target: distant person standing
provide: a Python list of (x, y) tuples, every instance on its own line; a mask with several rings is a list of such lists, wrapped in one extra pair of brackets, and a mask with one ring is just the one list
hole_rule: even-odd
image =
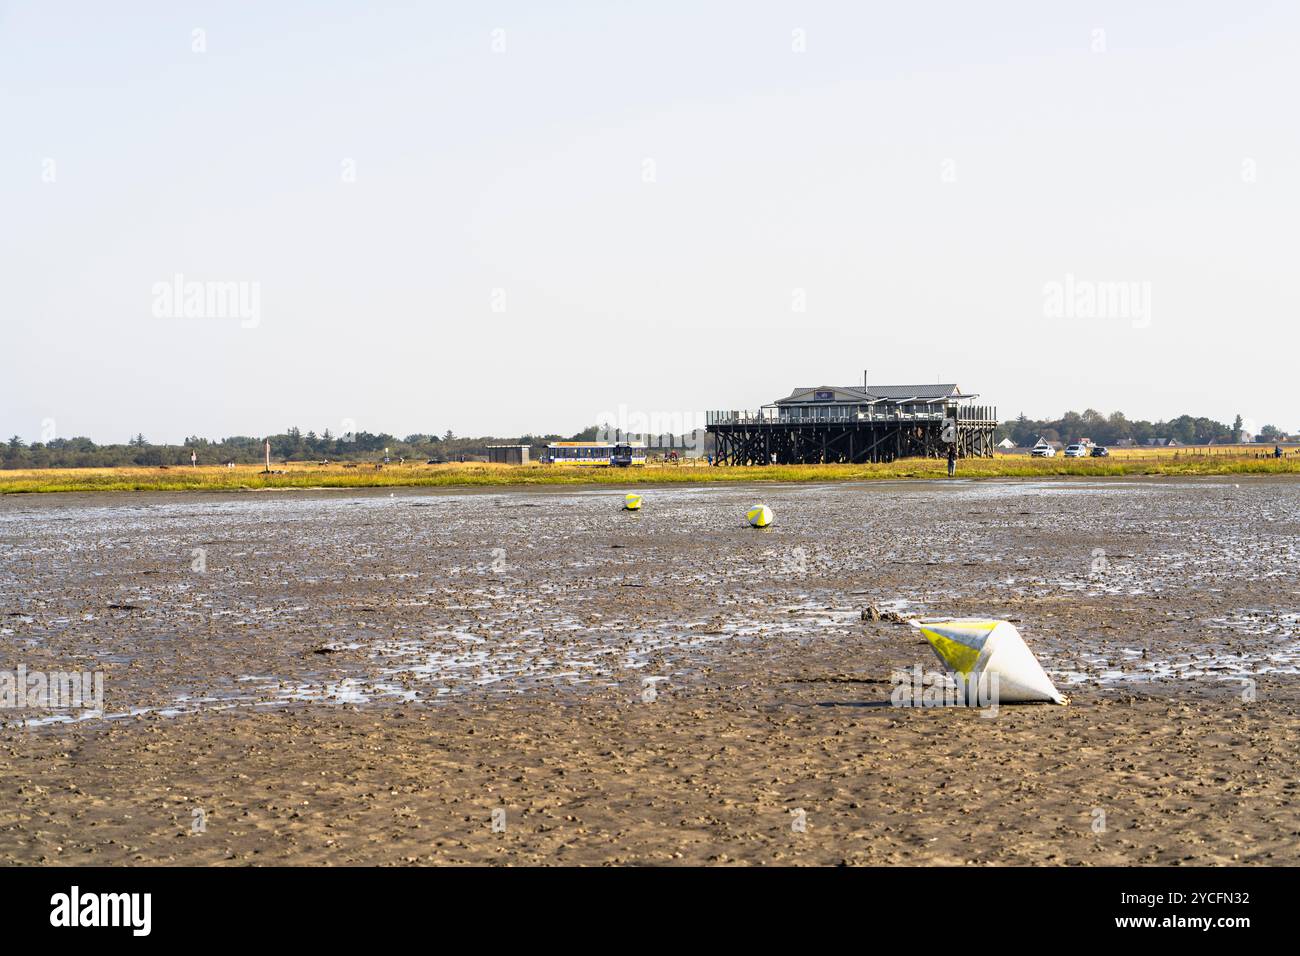
[(947, 452), (948, 477), (955, 477), (957, 457), (955, 443), (949, 443), (948, 454)]
[(1283, 450), (1280, 444), (1276, 444), (1274, 451), (1274, 458), (1283, 458)]

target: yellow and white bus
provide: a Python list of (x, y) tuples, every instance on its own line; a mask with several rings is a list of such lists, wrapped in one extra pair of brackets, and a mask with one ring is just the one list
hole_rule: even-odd
[(548, 463), (592, 466), (623, 467), (646, 464), (646, 447), (644, 442), (624, 442), (555, 442), (547, 445), (547, 459)]

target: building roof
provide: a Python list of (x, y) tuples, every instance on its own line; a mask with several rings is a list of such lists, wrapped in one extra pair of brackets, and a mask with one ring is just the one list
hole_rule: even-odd
[(914, 400), (925, 401), (934, 401), (946, 399), (964, 399), (976, 397), (974, 393), (963, 393), (955, 383), (943, 384), (893, 385), (845, 386), (823, 386), (796, 388), (789, 396), (777, 400), (776, 404), (802, 403), (815, 401), (815, 392), (833, 392), (833, 402), (866, 402), (889, 401), (893, 402)]

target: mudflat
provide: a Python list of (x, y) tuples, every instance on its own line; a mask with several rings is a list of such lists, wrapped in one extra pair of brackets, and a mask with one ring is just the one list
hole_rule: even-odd
[[(647, 492), (641, 513), (620, 512), (620, 489), (475, 493), (381, 492), (38, 496), (0, 500), (0, 670), (101, 672), (102, 708), (0, 710), (0, 863), (479, 863), (1008, 864), (1297, 863), (1300, 831), (1294, 758), (1300, 739), (1299, 481), (1287, 479), (1110, 480), (674, 488)], [(938, 666), (925, 642), (899, 619), (926, 613), (1011, 618), (1072, 704), (971, 709), (891, 707), (898, 672)], [(743, 510), (761, 500), (776, 513), (770, 529), (747, 528)]]

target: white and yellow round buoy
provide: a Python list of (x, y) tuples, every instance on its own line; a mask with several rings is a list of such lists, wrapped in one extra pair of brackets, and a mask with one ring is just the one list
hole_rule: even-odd
[(746, 515), (748, 521), (751, 526), (760, 528), (768, 526), (772, 522), (773, 518), (771, 510), (765, 505), (760, 505), (755, 506), (748, 511)]
[(642, 503), (642, 495), (628, 493), (625, 497), (624, 506), (625, 510), (640, 510)]

